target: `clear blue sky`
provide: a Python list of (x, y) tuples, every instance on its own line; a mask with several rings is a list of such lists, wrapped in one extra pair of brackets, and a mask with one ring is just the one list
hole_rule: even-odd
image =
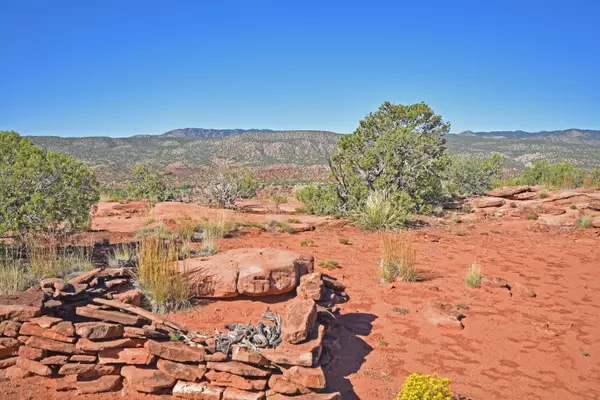
[(50, 134), (65, 136), (101, 135), (122, 136), (145, 133), (159, 133), (180, 127), (231, 128), (314, 129), (351, 132), (361, 118), (387, 100), (398, 103), (426, 102), (452, 124), (452, 130), (531, 130), (577, 128), (600, 129), (600, 35), (598, 28), (600, 1), (486, 1), (401, 1), (303, 0), (245, 1), (23, 0), (4, 0), (0, 2), (0, 129), (12, 129), (27, 135)]

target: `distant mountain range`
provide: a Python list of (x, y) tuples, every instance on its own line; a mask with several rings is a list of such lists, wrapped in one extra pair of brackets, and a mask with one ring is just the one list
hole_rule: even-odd
[(600, 146), (600, 130), (566, 129), (567, 130), (543, 131), (536, 132), (516, 131), (501, 131), (479, 132), (474, 132), (469, 130), (459, 133), (459, 135), (466, 136), (474, 136), (491, 139), (516, 139), (541, 140), (550, 141), (556, 143), (584, 144), (596, 146)]
[(252, 132), (256, 133), (260, 133), (273, 132), (273, 130), (267, 129), (216, 129), (194, 128), (184, 128), (180, 129), (171, 130), (158, 136), (167, 137), (223, 137)]

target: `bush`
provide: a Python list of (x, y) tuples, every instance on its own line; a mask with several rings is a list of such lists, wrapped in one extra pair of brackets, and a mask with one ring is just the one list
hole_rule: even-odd
[(338, 262), (334, 260), (330, 260), (328, 261), (323, 261), (319, 263), (319, 266), (326, 269), (330, 270), (337, 269), (341, 268), (339, 262)]
[(379, 189), (390, 193), (403, 192), (408, 195), (417, 211), (428, 211), (428, 205), (439, 200), (442, 193), (442, 175), (449, 161), (446, 152), (446, 135), (451, 127), (425, 103), (420, 103), (406, 106), (384, 102), (377, 111), (368, 115), (359, 125), (353, 134), (343, 135), (338, 142), (338, 151), (330, 158), (330, 166), (336, 182), (335, 191), (350, 211), (359, 209), (374, 190)]
[(248, 198), (256, 196), (256, 192), (259, 187), (259, 183), (252, 171), (246, 168), (234, 168), (220, 167), (205, 187), (205, 195), (208, 202), (219, 205), (220, 207), (231, 208), (235, 206), (235, 201), (240, 198)]
[(329, 215), (340, 216), (345, 214), (346, 210), (340, 198), (337, 194), (333, 185), (329, 184), (324, 185), (308, 185), (298, 190), (296, 194), (298, 200), (304, 203), (303, 212), (306, 212), (317, 215)]
[(405, 192), (398, 192), (391, 194), (383, 190), (376, 190), (371, 192), (366, 201), (359, 209), (356, 216), (353, 218), (362, 229), (392, 229), (399, 228), (411, 219), (414, 205), (409, 195)]
[(90, 210), (99, 200), (99, 186), (92, 169), (66, 155), (54, 151), (47, 152), (34, 146), (29, 140), (20, 136), (15, 132), (0, 132), (0, 235), (9, 232), (23, 233), (29, 231), (40, 231), (50, 227), (64, 231), (75, 231), (89, 226)]
[(314, 247), (315, 245), (315, 244), (314, 240), (308, 239), (301, 241), (300, 244), (301, 247)]
[(415, 267), (416, 261), (416, 252), (412, 247), (405, 236), (401, 235), (391, 236), (393, 235), (387, 235), (382, 237), (381, 244), (382, 253), (380, 262), (382, 278), (384, 282), (391, 283), (397, 278), (406, 282), (416, 282), (419, 278), (419, 274)]
[(473, 157), (452, 157), (449, 165), (444, 174), (444, 189), (447, 194), (451, 196), (460, 196), (481, 195), (492, 189), (500, 180), (503, 166), (502, 158), (498, 154), (494, 154), (490, 159), (484, 159)]
[(451, 400), (453, 395), (451, 391), (449, 379), (441, 378), (436, 374), (432, 376), (428, 375), (421, 375), (414, 373), (408, 376), (402, 386), (401, 392), (397, 395), (396, 400)]
[(190, 241), (195, 232), (197, 224), (189, 215), (184, 215), (179, 221), (177, 231), (181, 240), (186, 241)]
[(167, 191), (166, 186), (157, 171), (146, 163), (140, 163), (135, 165), (132, 171), (132, 182), (127, 187), (127, 192), (129, 196), (140, 199), (146, 199), (152, 204), (165, 199)]
[(350, 239), (346, 238), (341, 238), (341, 236), (338, 240), (340, 244), (347, 245), (351, 245), (352, 243)]
[(116, 246), (108, 256), (108, 263), (109, 267), (114, 268), (118, 268), (122, 267), (125, 263), (137, 261), (136, 256), (135, 248), (128, 244), (121, 244)]
[(543, 185), (549, 188), (573, 188), (582, 187), (588, 175), (588, 171), (576, 167), (571, 163), (567, 161), (563, 161), (554, 163), (550, 163), (546, 160), (539, 160), (534, 162), (532, 166), (526, 168), (517, 179), (517, 184), (528, 185)]
[(581, 228), (588, 228), (592, 226), (591, 222), (593, 218), (593, 216), (589, 214), (582, 214), (576, 221), (576, 225), (580, 227)]
[(465, 283), (467, 287), (474, 288), (480, 288), (482, 279), (481, 267), (478, 263), (473, 263), (467, 272), (465, 279)]
[(220, 214), (217, 218), (213, 219), (205, 219), (200, 223), (199, 227), (202, 231), (204, 236), (208, 235), (213, 238), (224, 238), (228, 236), (237, 229), (236, 223), (226, 219), (224, 215)]

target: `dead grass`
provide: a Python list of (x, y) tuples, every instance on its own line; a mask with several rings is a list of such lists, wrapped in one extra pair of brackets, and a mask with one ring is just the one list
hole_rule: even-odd
[(177, 232), (182, 241), (190, 241), (196, 230), (197, 224), (189, 215), (185, 214), (179, 221), (177, 228)]
[(308, 239), (301, 241), (300, 244), (301, 247), (315, 247), (315, 243), (314, 240), (310, 239)]
[(477, 288), (481, 287), (482, 274), (481, 270), (481, 266), (477, 263), (473, 263), (467, 272), (465, 279), (465, 286), (472, 288)]
[(179, 252), (173, 240), (165, 241), (155, 237), (146, 237), (139, 242), (138, 251), (139, 267), (136, 282), (154, 312), (168, 312), (180, 309), (189, 305), (189, 285), (179, 270), (178, 259)]
[(108, 261), (109, 267), (113, 268), (117, 268), (127, 261), (135, 259), (136, 255), (135, 250), (131, 245), (127, 244), (118, 244), (108, 256)]
[(340, 244), (346, 245), (350, 245), (353, 243), (349, 240), (351, 239), (345, 238), (341, 238), (341, 236), (338, 240)]
[(323, 261), (319, 263), (319, 266), (325, 269), (332, 270), (341, 268), (339, 262), (332, 260), (328, 260), (330, 261)]
[(387, 283), (390, 283), (397, 279), (407, 282), (414, 282), (419, 280), (419, 275), (416, 269), (416, 250), (413, 248), (405, 234), (398, 234), (396, 235), (384, 235), (381, 239), (381, 249), (382, 253), (380, 262), (382, 279)]
[(237, 227), (235, 222), (228, 220), (222, 212), (217, 218), (211, 219), (205, 219), (200, 223), (200, 227), (204, 235), (208, 235), (212, 238), (223, 238), (228, 236), (235, 231)]

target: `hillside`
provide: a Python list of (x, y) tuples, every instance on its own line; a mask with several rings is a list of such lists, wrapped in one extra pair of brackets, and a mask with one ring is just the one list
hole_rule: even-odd
[(490, 139), (513, 139), (542, 140), (557, 143), (584, 144), (596, 146), (600, 146), (600, 130), (568, 129), (567, 130), (545, 131), (534, 132), (516, 131), (498, 131), (482, 132), (464, 131), (458, 134), (461, 136), (473, 136)]
[[(46, 149), (62, 151), (84, 161), (96, 169), (102, 182), (110, 186), (118, 185), (126, 179), (129, 169), (137, 162), (151, 163), (169, 175), (178, 185), (205, 173), (206, 168), (224, 161), (237, 165), (243, 165), (254, 168), (265, 180), (311, 180), (327, 178), (327, 158), (335, 150), (339, 134), (316, 131), (262, 131), (219, 137), (174, 137), (154, 136), (123, 138), (93, 137), (83, 138), (30, 137), (34, 143)], [(518, 170), (536, 159), (569, 160), (582, 167), (591, 168), (600, 164), (600, 146), (565, 143), (546, 140), (497, 138), (493, 140), (475, 135), (448, 135), (448, 147), (451, 154), (465, 156), (490, 157), (495, 151), (504, 157), (506, 167)]]

